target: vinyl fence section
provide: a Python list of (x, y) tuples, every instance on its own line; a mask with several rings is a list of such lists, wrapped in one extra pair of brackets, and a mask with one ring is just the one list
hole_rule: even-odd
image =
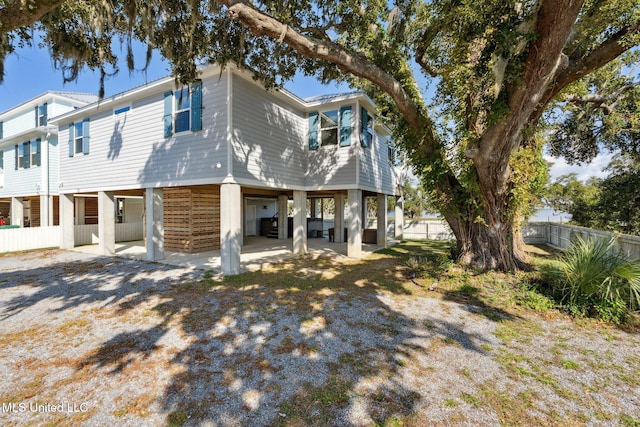
[[(52, 226), (48, 227), (28, 227), (5, 229), (0, 229), (0, 253), (7, 252), (47, 248), (60, 246), (61, 231), (60, 226)], [(134, 241), (143, 239), (143, 223), (124, 223), (122, 224), (116, 224), (115, 232), (116, 236), (116, 242)], [(95, 244), (99, 243), (98, 238), (98, 225), (76, 225), (74, 228), (75, 245), (80, 245)]]
[[(523, 223), (522, 231), (525, 242), (529, 244), (546, 244), (563, 249), (569, 247), (573, 239), (579, 235), (585, 239), (589, 238), (594, 239), (608, 240), (611, 236), (617, 236), (617, 246), (614, 250), (619, 251), (631, 259), (640, 259), (640, 237), (627, 235), (615, 235), (615, 233), (559, 223), (540, 222)], [(404, 219), (403, 234), (405, 239), (430, 240), (449, 240), (455, 238), (446, 222), (436, 219)], [(389, 217), (388, 222), (387, 233), (390, 238), (394, 236), (394, 219)], [(369, 219), (365, 228), (376, 228), (376, 221)]]
[(54, 247), (59, 247), (60, 243), (60, 226), (51, 226), (49, 227), (34, 227), (3, 229), (0, 230), (0, 253)]

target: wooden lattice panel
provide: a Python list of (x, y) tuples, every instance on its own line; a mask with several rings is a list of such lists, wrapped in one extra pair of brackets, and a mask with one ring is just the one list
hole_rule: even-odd
[(192, 187), (170, 188), (164, 189), (164, 245), (166, 250), (191, 253), (219, 249), (220, 245), (220, 202), (219, 187), (208, 186), (206, 187)]

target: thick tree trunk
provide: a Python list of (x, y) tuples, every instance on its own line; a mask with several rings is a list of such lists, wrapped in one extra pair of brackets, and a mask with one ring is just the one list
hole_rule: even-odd
[(489, 270), (513, 271), (529, 269), (529, 259), (524, 248), (524, 242), (518, 226), (514, 221), (505, 221), (498, 223), (485, 223), (491, 218), (472, 218), (456, 217), (447, 219), (457, 239), (457, 260), (463, 265), (484, 271)]

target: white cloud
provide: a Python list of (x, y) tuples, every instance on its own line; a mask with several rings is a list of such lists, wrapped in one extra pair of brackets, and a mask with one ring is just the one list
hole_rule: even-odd
[(613, 156), (611, 153), (601, 153), (589, 163), (580, 165), (570, 165), (562, 158), (555, 158), (547, 154), (544, 155), (544, 159), (554, 164), (550, 168), (550, 173), (552, 181), (563, 175), (574, 173), (577, 175), (577, 180), (584, 181), (591, 177), (604, 178), (609, 174), (604, 170), (611, 160)]

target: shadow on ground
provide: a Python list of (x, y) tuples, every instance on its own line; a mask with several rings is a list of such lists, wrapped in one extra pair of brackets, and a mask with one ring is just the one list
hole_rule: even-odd
[[(29, 352), (30, 365), (18, 364), (18, 374), (43, 375), (47, 380), (31, 394), (38, 399), (84, 394), (100, 404), (81, 421), (91, 417), (107, 422), (134, 422), (144, 416), (159, 417), (175, 424), (199, 424), (209, 421), (221, 425), (333, 425), (380, 424), (413, 416), (417, 402), (422, 398), (418, 390), (402, 381), (400, 371), (415, 357), (430, 358), (436, 337), (451, 337), (468, 352), (483, 353), (481, 339), (465, 332), (459, 323), (448, 321), (434, 311), (411, 319), (390, 305), (386, 295), (409, 296), (399, 258), (388, 251), (368, 261), (337, 264), (329, 258), (302, 258), (270, 269), (214, 281), (201, 272), (162, 265), (104, 257), (82, 262), (69, 262), (19, 273), (0, 273), (0, 326), (5, 330), (37, 329), (45, 342), (33, 343)], [(18, 376), (10, 378), (0, 398), (9, 399), (11, 386), (22, 387)], [(480, 311), (492, 309), (471, 296), (467, 305), (478, 305)], [(9, 364), (11, 345), (3, 354)], [(20, 341), (13, 343), (15, 356), (19, 351)]]

